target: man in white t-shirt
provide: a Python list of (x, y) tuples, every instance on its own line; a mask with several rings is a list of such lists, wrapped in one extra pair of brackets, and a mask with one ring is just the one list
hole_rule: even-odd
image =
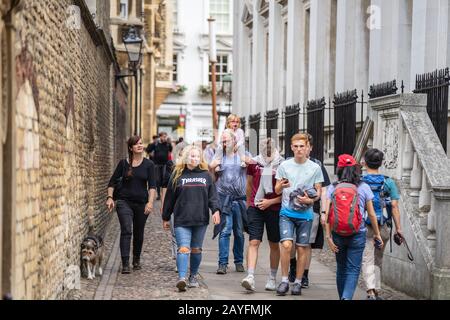
[[(293, 158), (282, 163), (279, 167), (276, 175), (277, 183), (275, 188), (275, 192), (282, 195), (282, 207), (280, 213), (280, 226), (281, 258), (282, 281), (278, 287), (277, 294), (284, 296), (289, 290), (289, 284), (288, 275), (291, 251), (295, 239), (298, 259), (296, 277), (292, 290), (292, 295), (301, 295), (301, 290), (302, 278), (306, 261), (306, 254), (309, 243), (311, 228), (314, 217), (313, 206), (314, 202), (319, 200), (321, 196), (321, 185), (324, 181), (323, 175), (320, 166), (308, 159), (309, 140), (307, 134), (295, 134), (291, 140), (291, 147), (294, 154)], [(303, 195), (297, 195), (298, 190), (302, 190)], [(310, 194), (315, 193), (313, 197), (308, 196), (308, 192)]]

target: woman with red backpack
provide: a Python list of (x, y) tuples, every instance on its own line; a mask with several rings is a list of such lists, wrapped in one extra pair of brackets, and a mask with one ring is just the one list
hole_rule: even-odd
[(369, 218), (373, 225), (374, 236), (373, 236), (376, 248), (382, 249), (383, 243), (377, 224), (377, 220), (372, 201), (374, 197), (373, 193), (368, 185), (361, 181), (361, 169), (359, 165), (353, 157), (349, 155), (344, 154), (339, 157), (337, 168), (338, 181), (330, 186), (327, 191), (326, 220), (327, 218), (326, 231), (326, 238), (328, 246), (336, 255), (337, 267), (336, 281), (340, 300), (352, 300), (357, 285), (362, 263), (363, 254), (366, 243), (366, 236), (367, 230), (363, 218), (363, 213), (367, 210)]

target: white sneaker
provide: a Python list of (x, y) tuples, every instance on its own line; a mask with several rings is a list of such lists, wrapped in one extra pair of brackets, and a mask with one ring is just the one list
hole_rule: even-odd
[(249, 275), (241, 281), (241, 284), (246, 290), (251, 291), (255, 291), (255, 283), (254, 276)]
[(267, 281), (265, 288), (265, 290), (270, 291), (275, 291), (277, 290), (276, 279), (271, 278), (270, 277)]

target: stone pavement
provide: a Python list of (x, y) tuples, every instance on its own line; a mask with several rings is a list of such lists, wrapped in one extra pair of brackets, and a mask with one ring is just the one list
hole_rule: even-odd
[[(203, 261), (200, 269), (201, 281), (201, 289), (191, 289), (183, 293), (179, 293), (175, 286), (177, 275), (175, 271), (175, 262), (171, 255), (171, 248), (170, 233), (162, 231), (162, 221), (159, 213), (150, 215), (146, 225), (144, 247), (142, 258), (143, 269), (128, 275), (120, 275), (120, 252), (119, 247), (120, 229), (116, 213), (108, 227), (105, 239), (105, 251), (104, 272), (103, 276), (91, 281), (82, 278), (80, 292), (72, 296), (71, 299), (92, 300), (206, 300), (269, 300), (273, 299), (288, 300), (334, 300), (338, 299), (335, 282), (335, 258), (329, 250), (314, 250), (310, 274), (310, 288), (302, 290), (303, 296), (293, 296), (277, 297), (274, 292), (269, 292), (264, 290), (265, 283), (269, 266), (269, 252), (266, 240), (262, 244), (255, 274), (256, 282), (256, 293), (247, 293), (245, 289), (240, 286), (240, 281), (247, 274), (235, 272), (231, 253), (229, 269), (227, 275), (217, 275), (218, 240), (212, 240), (212, 226), (209, 227), (205, 239)], [(412, 299), (389, 288), (382, 288), (387, 290), (383, 295), (384, 298), (397, 300)], [(365, 294), (360, 285), (355, 294), (354, 300), (365, 299)], [(154, 208), (159, 211), (159, 201)], [(279, 271), (277, 278), (279, 280), (281, 276)]]

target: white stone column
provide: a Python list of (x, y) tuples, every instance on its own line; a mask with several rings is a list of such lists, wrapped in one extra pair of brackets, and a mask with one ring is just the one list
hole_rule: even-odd
[(398, 48), (397, 55), (395, 58), (396, 72), (396, 76), (398, 80), (398, 84), (399, 92), (401, 92), (401, 81), (403, 81), (405, 87), (404, 92), (411, 92), (413, 88), (414, 84), (410, 82), (411, 73), (411, 58), (412, 32), (412, 0), (397, 0), (399, 3), (397, 8), (398, 12), (398, 32), (397, 36), (393, 41), (393, 45), (395, 44)]
[(233, 61), (233, 77), (232, 90), (233, 94), (232, 98), (233, 102), (233, 113), (237, 114), (242, 116), (242, 96), (243, 92), (242, 87), (244, 83), (243, 79), (244, 71), (243, 65), (244, 57), (246, 53), (243, 49), (243, 24), (240, 18), (242, 16), (244, 1), (234, 0), (234, 9), (233, 13), (234, 17), (233, 24), (233, 28), (235, 32), (233, 34), (233, 55), (236, 57)]
[(427, 0), (413, 0), (413, 7), (412, 30), (412, 35), (413, 33), (411, 48), (411, 78), (410, 82), (412, 90), (415, 86), (415, 79), (417, 74), (424, 73), (425, 69), (425, 57), (426, 35), (426, 14)]
[(449, 62), (449, 45), (448, 41), (449, 37), (449, 7), (448, 0), (414, 0), (413, 5), (412, 32), (411, 65), (411, 88), (414, 88), (416, 75), (421, 73), (430, 72), (448, 66)]
[(370, 4), (370, 0), (338, 0), (337, 17), (336, 64), (336, 91), (340, 92), (357, 88), (359, 95), (362, 89), (367, 91), (368, 87), (369, 43), (369, 31), (366, 25), (366, 11)]
[(287, 90), (286, 99), (286, 105), (292, 105), (300, 101), (301, 77), (301, 62), (304, 58), (303, 50), (302, 49), (304, 42), (304, 33), (303, 22), (304, 24), (303, 4), (299, 1), (288, 1), (288, 25), (287, 61), (286, 92)]
[(252, 93), (251, 114), (254, 114), (262, 110), (263, 106), (264, 96), (265, 63), (264, 54), (264, 27), (263, 20), (258, 11), (260, 1), (253, 1), (253, 57), (252, 80)]
[(308, 100), (316, 99), (324, 96), (328, 96), (328, 80), (330, 72), (330, 22), (331, 0), (311, 0), (311, 5), (310, 10), (311, 14), (310, 33), (310, 46), (309, 81)]
[(269, 45), (268, 52), (269, 50), (268, 81), (268, 110), (272, 110), (278, 108), (280, 92), (280, 84), (282, 72), (282, 28), (281, 5), (274, 1), (269, 1)]

